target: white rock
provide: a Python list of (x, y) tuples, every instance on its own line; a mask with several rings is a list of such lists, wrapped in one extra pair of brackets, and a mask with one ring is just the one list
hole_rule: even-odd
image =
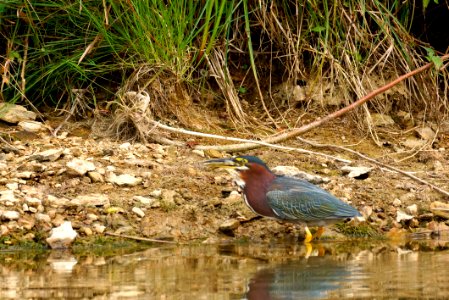
[(2, 120), (9, 123), (13, 123), (15, 124), (21, 121), (31, 120), (35, 120), (36, 119), (36, 115), (33, 111), (28, 111), (25, 107), (18, 105), (4, 103), (0, 103), (0, 120)]
[(142, 178), (133, 176), (133, 175), (128, 174), (124, 174), (118, 175), (118, 176), (111, 172), (108, 172), (106, 176), (106, 181), (121, 186), (135, 186), (143, 182)]
[(346, 174), (348, 174), (348, 177), (355, 178), (356, 178), (360, 177), (364, 175), (368, 175), (372, 168), (368, 167), (356, 167), (348, 166), (344, 166), (340, 169)]
[(199, 156), (204, 158), (205, 156), (205, 154), (203, 150), (199, 150), (196, 149), (192, 150), (192, 152), (193, 153)]
[(78, 196), (74, 199), (70, 201), (70, 205), (83, 206), (109, 206), (110, 202), (108, 196), (103, 194), (88, 194), (86, 195), (80, 195)]
[(429, 127), (422, 127), (415, 129), (415, 130), (419, 136), (421, 138), (425, 140), (432, 140), (435, 136), (435, 132)]
[(272, 169), (272, 170), (275, 174), (279, 175), (283, 175), (298, 178), (304, 180), (305, 180), (314, 184), (326, 183), (330, 181), (328, 178), (324, 178), (320, 176), (312, 174), (307, 173), (298, 169), (297, 167), (293, 166), (277, 166)]
[(20, 213), (16, 211), (3, 211), (1, 218), (8, 221), (18, 220), (20, 217)]
[(156, 200), (154, 199), (149, 197), (139, 196), (135, 196), (134, 195), (133, 200), (140, 202), (141, 204), (148, 205), (152, 205), (150, 204)]
[(48, 195), (47, 196), (47, 200), (50, 205), (50, 206), (55, 207), (69, 206), (70, 204), (70, 200), (66, 198), (61, 198), (54, 196), (50, 194)]
[(396, 220), (398, 223), (404, 220), (409, 220), (413, 219), (413, 216), (409, 215), (406, 213), (400, 210), (398, 210), (397, 213)]
[(35, 176), (33, 175), (36, 173), (29, 171), (22, 171), (24, 172), (19, 172), (15, 174), (16, 177), (20, 179), (30, 179)]
[(402, 204), (402, 201), (400, 199), (396, 198), (393, 200), (393, 206), (398, 207)]
[(66, 221), (58, 227), (56, 227), (52, 229), (50, 237), (46, 239), (47, 243), (49, 244), (52, 249), (63, 249), (68, 248), (76, 237), (77, 236), (77, 232), (72, 228), (71, 223), (72, 222)]
[(160, 198), (162, 195), (162, 190), (158, 189), (156, 190), (154, 190), (149, 193), (149, 197), (150, 196), (154, 198)]
[(36, 221), (44, 222), (47, 223), (51, 223), (51, 219), (49, 215), (41, 213), (37, 213), (35, 216)]
[(127, 150), (128, 149), (132, 146), (131, 145), (129, 142), (127, 142), (122, 144), (118, 147), (121, 149)]
[(30, 159), (35, 160), (40, 162), (51, 161), (55, 161), (60, 158), (63, 153), (64, 150), (62, 148), (60, 149), (51, 149), (39, 152), (31, 156)]
[(406, 208), (406, 212), (410, 214), (411, 215), (416, 216), (418, 212), (418, 208), (417, 204), (412, 204), (414, 205), (411, 205), (407, 207)]
[(433, 214), (440, 217), (447, 219), (449, 219), (449, 204), (444, 202), (436, 201), (435, 201), (430, 204), (430, 209)]
[(428, 142), (425, 140), (420, 139), (413, 137), (408, 137), (405, 141), (401, 142), (402, 145), (408, 148), (413, 149), (422, 147)]
[(10, 183), (6, 184), (6, 187), (10, 190), (15, 191), (13, 190), (18, 190), (19, 186), (17, 182), (13, 182), (15, 183)]
[(76, 158), (73, 159), (66, 164), (69, 173), (82, 176), (86, 174), (87, 172), (95, 170), (95, 166), (92, 162)]
[(14, 192), (13, 190), (7, 190), (3, 191), (0, 191), (0, 202), (7, 202), (14, 203), (18, 201), (19, 200), (15, 197)]
[(105, 231), (106, 227), (106, 226), (99, 224), (94, 224), (93, 227), (94, 231), (98, 233), (103, 233)]
[(141, 209), (138, 207), (133, 207), (132, 210), (132, 212), (138, 216), (138, 217), (143, 218), (145, 216), (145, 212)]
[(34, 133), (39, 132), (45, 130), (45, 128), (41, 122), (33, 121), (20, 121), (18, 124), (19, 127), (23, 129), (22, 130), (29, 132), (33, 132)]

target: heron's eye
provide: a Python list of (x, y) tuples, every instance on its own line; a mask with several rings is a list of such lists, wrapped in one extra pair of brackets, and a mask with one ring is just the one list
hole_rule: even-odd
[(247, 164), (248, 162), (248, 160), (244, 158), (240, 157), (236, 157), (235, 160), (239, 165), (243, 166)]

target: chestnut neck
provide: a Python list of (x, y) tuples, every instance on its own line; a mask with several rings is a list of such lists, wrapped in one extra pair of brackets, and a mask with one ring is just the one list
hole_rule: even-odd
[(267, 201), (266, 195), (271, 184), (276, 177), (271, 171), (264, 166), (253, 163), (249, 163), (249, 169), (240, 173), (241, 179), (245, 182), (245, 186), (243, 190), (246, 197), (246, 204), (253, 210), (260, 215), (270, 217), (274, 217), (276, 216)]

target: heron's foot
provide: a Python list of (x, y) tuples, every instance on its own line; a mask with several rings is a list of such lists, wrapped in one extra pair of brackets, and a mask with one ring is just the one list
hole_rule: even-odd
[(310, 243), (313, 239), (314, 237), (307, 226), (305, 228), (305, 233), (306, 233), (304, 241), (304, 243)]

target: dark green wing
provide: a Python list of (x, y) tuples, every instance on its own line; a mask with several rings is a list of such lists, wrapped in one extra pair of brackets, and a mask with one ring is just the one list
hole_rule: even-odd
[(303, 222), (310, 222), (322, 220), (330, 220), (343, 219), (361, 215), (356, 209), (340, 200), (334, 196), (319, 187), (308, 182), (289, 177), (277, 177), (272, 184), (267, 194), (267, 200), (274, 212), (281, 218), (287, 220)]

